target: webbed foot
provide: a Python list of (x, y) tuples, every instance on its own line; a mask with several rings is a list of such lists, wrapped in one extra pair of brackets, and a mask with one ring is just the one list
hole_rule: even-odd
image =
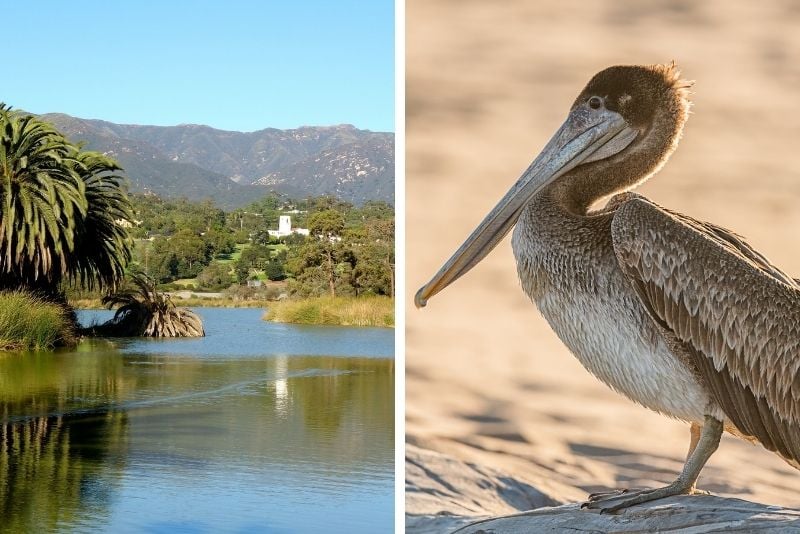
[(709, 493), (705, 491), (695, 489), (677, 481), (667, 486), (655, 489), (631, 491), (625, 489), (608, 492), (591, 494), (588, 501), (582, 504), (580, 508), (596, 509), (603, 513), (614, 513), (634, 505), (652, 501), (676, 495), (708, 495)]

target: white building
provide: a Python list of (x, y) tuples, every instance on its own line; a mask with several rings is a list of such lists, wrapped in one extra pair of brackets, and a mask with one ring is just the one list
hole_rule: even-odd
[(291, 217), (287, 215), (281, 215), (279, 218), (279, 225), (278, 230), (268, 230), (269, 235), (273, 237), (284, 237), (294, 233), (309, 236), (309, 230), (301, 228), (292, 228), (291, 221)]

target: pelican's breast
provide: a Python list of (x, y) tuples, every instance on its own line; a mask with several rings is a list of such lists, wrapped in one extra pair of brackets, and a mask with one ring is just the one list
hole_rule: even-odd
[(610, 238), (602, 235), (602, 221), (593, 221), (594, 228), (570, 228), (563, 221), (561, 227), (555, 227), (540, 215), (547, 210), (539, 210), (534, 221), (533, 209), (526, 209), (513, 232), (512, 245), (522, 286), (561, 340), (588, 370), (607, 385), (636, 402), (658, 412), (684, 420), (702, 422), (706, 412), (721, 416), (719, 410), (710, 405), (709, 397), (686, 364), (672, 353), (617, 264)]

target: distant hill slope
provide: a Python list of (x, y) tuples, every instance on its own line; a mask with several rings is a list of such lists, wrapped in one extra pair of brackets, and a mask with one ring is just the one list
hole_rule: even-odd
[(393, 198), (394, 178), (394, 138), (386, 135), (369, 137), (365, 142), (355, 142), (325, 149), (315, 155), (283, 167), (255, 181), (254, 183), (286, 192), (293, 196), (301, 196), (305, 194), (320, 195), (326, 193), (332, 193), (338, 197), (353, 200), (359, 203), (372, 198), (386, 200)]
[(368, 200), (394, 201), (394, 134), (360, 130), (350, 125), (323, 127), (305, 127), (289, 130), (267, 129), (251, 132), (224, 131), (201, 125), (156, 126), (124, 125), (93, 119), (82, 119), (63, 114), (46, 114), (41, 117), (52, 123), (73, 141), (85, 143), (87, 148), (106, 153), (118, 160), (125, 170), (134, 191), (150, 191), (166, 197), (184, 196), (195, 200), (210, 198), (223, 207), (242, 206), (272, 190), (298, 197), (331, 194), (358, 204)]

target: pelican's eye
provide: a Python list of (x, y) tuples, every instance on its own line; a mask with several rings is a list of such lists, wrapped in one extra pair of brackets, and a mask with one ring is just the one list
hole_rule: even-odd
[(596, 110), (596, 109), (600, 109), (603, 105), (603, 100), (601, 97), (597, 96), (591, 96), (593, 97), (589, 98), (588, 103), (589, 107)]

